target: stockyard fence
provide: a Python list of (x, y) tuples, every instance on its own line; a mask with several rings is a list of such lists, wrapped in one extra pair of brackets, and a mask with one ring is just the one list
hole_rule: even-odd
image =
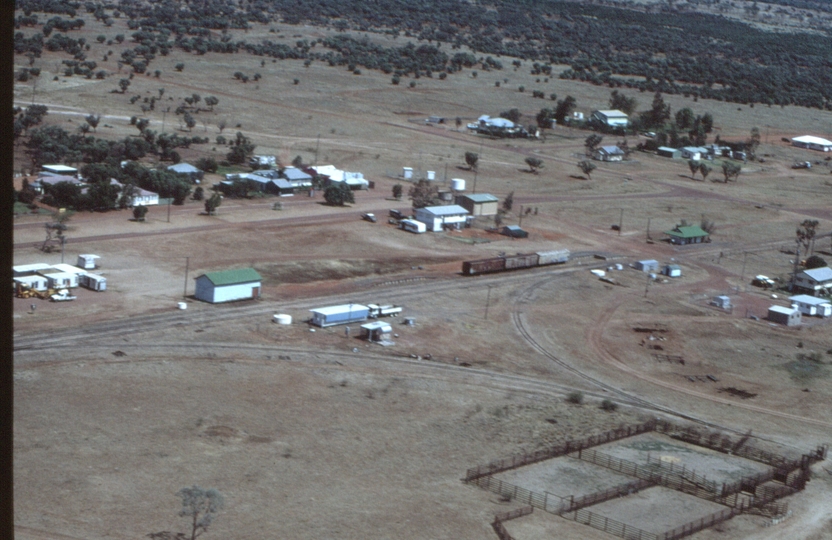
[[(524, 502), (530, 506), (496, 516), (493, 526), (501, 540), (513, 540), (501, 522), (532, 512), (532, 508), (538, 508), (629, 540), (677, 540), (751, 510), (770, 515), (784, 515), (788, 510), (788, 505), (777, 500), (803, 489), (809, 477), (811, 464), (826, 458), (828, 447), (823, 445), (795, 460), (747, 444), (750, 434), (736, 441), (714, 432), (702, 433), (692, 428), (686, 428), (661, 420), (653, 420), (646, 423), (620, 428), (580, 440), (571, 441), (532, 453), (516, 455), (467, 470), (464, 481), (518, 502)], [(643, 466), (597, 452), (592, 447), (651, 431), (657, 431), (688, 443), (739, 456), (770, 465), (772, 470), (745, 477), (736, 482), (719, 484), (692, 470), (648, 458), (648, 466)], [(651, 533), (589, 511), (585, 507), (630, 494), (655, 485), (661, 485), (730, 507), (662, 533)], [(579, 497), (562, 497), (546, 492), (542, 495), (498, 479), (491, 475), (542, 461), (570, 454), (574, 457), (638, 478), (638, 480)], [(771, 479), (780, 482), (767, 484)]]
[(495, 517), (492, 526), (500, 540), (515, 540), (508, 532), (503, 524), (503, 522), (531, 514), (533, 511), (533, 507), (529, 506), (516, 509), (510, 512), (498, 514)]

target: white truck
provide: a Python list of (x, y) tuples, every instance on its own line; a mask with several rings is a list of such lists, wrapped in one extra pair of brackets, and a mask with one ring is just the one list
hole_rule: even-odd
[(401, 306), (389, 305), (366, 304), (369, 309), (369, 318), (376, 318), (390, 316), (394, 317), (401, 313), (403, 309)]
[(76, 299), (76, 296), (70, 295), (68, 289), (60, 289), (57, 293), (50, 296), (50, 300), (54, 302), (72, 301)]

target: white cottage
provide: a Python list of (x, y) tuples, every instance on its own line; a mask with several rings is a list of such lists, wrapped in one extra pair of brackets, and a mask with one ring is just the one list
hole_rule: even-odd
[(440, 232), (445, 228), (453, 228), (458, 229), (462, 228), (467, 221), (470, 214), (466, 209), (458, 205), (448, 205), (444, 206), (434, 206), (415, 209), (415, 219), (420, 222), (424, 223), (429, 231)]
[(231, 270), (205, 273), (195, 278), (196, 283), (195, 298), (211, 303), (218, 303), (257, 298), (261, 292), (261, 276), (252, 268), (245, 268)]

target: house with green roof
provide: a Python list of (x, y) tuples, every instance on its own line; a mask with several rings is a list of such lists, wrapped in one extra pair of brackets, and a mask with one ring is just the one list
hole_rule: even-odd
[(196, 283), (195, 298), (211, 303), (220, 303), (241, 300), (259, 298), (261, 291), (261, 276), (252, 268), (242, 268), (223, 271), (208, 272), (195, 278)]
[(698, 226), (686, 226), (680, 225), (671, 230), (664, 233), (670, 237), (669, 240), (671, 244), (681, 245), (708, 242), (710, 242), (709, 233)]

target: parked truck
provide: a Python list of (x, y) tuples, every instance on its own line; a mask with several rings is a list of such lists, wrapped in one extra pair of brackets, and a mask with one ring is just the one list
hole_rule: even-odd
[(369, 309), (369, 318), (376, 318), (390, 316), (394, 317), (401, 313), (403, 309), (402, 306), (388, 305), (366, 304)]
[(51, 295), (50, 298), (51, 301), (56, 302), (71, 301), (76, 299), (76, 296), (70, 295), (68, 289), (61, 289), (56, 293)]

